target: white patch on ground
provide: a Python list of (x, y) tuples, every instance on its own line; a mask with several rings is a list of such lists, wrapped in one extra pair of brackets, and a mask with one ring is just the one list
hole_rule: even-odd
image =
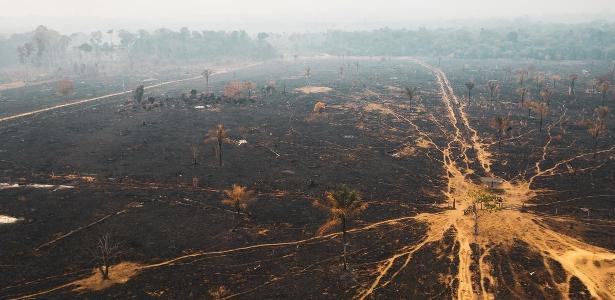
[(245, 144), (248, 144), (248, 141), (244, 139), (240, 140), (238, 140), (237, 143), (238, 146)]
[(63, 185), (39, 184), (25, 184), (21, 185), (16, 183), (15, 184), (5, 183), (0, 183), (0, 190), (4, 189), (21, 188), (25, 188), (46, 189), (53, 189), (53, 191), (68, 189), (73, 189), (74, 187), (75, 186)]
[(0, 215), (0, 224), (9, 224), (16, 223), (16, 222), (21, 220), (20, 218), (16, 218), (9, 216), (4, 215)]
[(17, 188), (20, 186), (17, 184), (1, 183), (0, 184), (0, 190), (13, 188)]
[(195, 109), (203, 109), (206, 107), (204, 106), (198, 105), (200, 106), (194, 106)]
[(306, 86), (301, 88), (297, 88), (294, 90), (301, 92), (305, 94), (320, 93), (327, 93), (331, 91), (332, 91), (332, 89), (328, 87), (316, 86)]

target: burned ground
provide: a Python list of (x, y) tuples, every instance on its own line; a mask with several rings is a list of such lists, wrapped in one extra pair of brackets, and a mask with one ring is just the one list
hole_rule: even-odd
[[(505, 81), (499, 98), (489, 102), (487, 87), (476, 85), (474, 104), (464, 107), (465, 81), (503, 77), (493, 63), (483, 71), (470, 71), (459, 62), (442, 62), (458, 101), (449, 93), (451, 109), (442, 100), (446, 77), (411, 60), (360, 60), (359, 72), (354, 70), (354, 60), (347, 58), (268, 63), (217, 75), (210, 80), (211, 90), (218, 94), (230, 80), (253, 81), (260, 87), (274, 79), (277, 89), (271, 96), (262, 91), (241, 104), (181, 99), (193, 89), (204, 93), (204, 80), (189, 81), (147, 90), (145, 97), (155, 97), (162, 105), (150, 110), (128, 106), (126, 95), (0, 123), (1, 156), (0, 214), (24, 218), (17, 223), (1, 225), (0, 297), (12, 298), (40, 293), (45, 298), (249, 298), (447, 298), (464, 296), (464, 289), (501, 298), (557, 298), (567, 294), (574, 300), (610, 283), (585, 286), (592, 274), (574, 274), (575, 269), (556, 260), (539, 241), (524, 237), (505, 239), (491, 238), (490, 231), (499, 232), (492, 218), (509, 218), (502, 224), (547, 232), (535, 239), (557, 240), (566, 246), (600, 253), (592, 264), (600, 264), (605, 275), (612, 270), (613, 232), (613, 175), (612, 126), (600, 137), (598, 149), (577, 120), (590, 117), (598, 99), (580, 94), (575, 100), (560, 93), (554, 97), (553, 111), (541, 133), (536, 130), (536, 115), (526, 119), (527, 110), (519, 106), (512, 79)], [(456, 214), (468, 204), (459, 198), (457, 210), (450, 209), (452, 197), (464, 193), (454, 174), (464, 162), (464, 154), (469, 158), (462, 185), (480, 186), (479, 177), (493, 175), (516, 187), (496, 191), (512, 194), (530, 180), (531, 196), (505, 201), (506, 211), (483, 215), (485, 226), (476, 238), (464, 227), (473, 217)], [(340, 266), (341, 239), (337, 231), (320, 237), (315, 234), (327, 216), (312, 205), (313, 200), (344, 183), (359, 190), (369, 206), (351, 225), (349, 254), (350, 272)], [(116, 263), (131, 262), (134, 273), (126, 281), (99, 290), (82, 286), (96, 265), (90, 252), (98, 235), (109, 232), (121, 247)], [(19, 99), (1, 117), (64, 102), (39, 87), (27, 87), (20, 91), (3, 92), (3, 99)], [(237, 182), (258, 192), (257, 201), (241, 218), (238, 230), (233, 230), (233, 212), (221, 204), (222, 192)], [(229, 130), (231, 142), (223, 145), (223, 166), (217, 165), (212, 144), (202, 143), (208, 130), (221, 123)], [(490, 120), (494, 115), (508, 115), (518, 125), (499, 147)], [(536, 68), (559, 73), (572, 72), (580, 66), (560, 66), (548, 64)], [(400, 91), (407, 86), (418, 86), (419, 95), (410, 102)], [(332, 91), (306, 94), (295, 89), (307, 86), (330, 87)], [(491, 154), (491, 171), (480, 167), (482, 147)], [(542, 173), (555, 165), (581, 155), (567, 163), (579, 172), (564, 174), (566, 166)], [(98, 94), (115, 93), (117, 85), (92, 87)], [(322, 114), (312, 112), (317, 100), (328, 104)], [(191, 145), (198, 145), (198, 164), (192, 165)], [(468, 140), (475, 128), (484, 146)], [(465, 112), (468, 116), (468, 127), (456, 131)], [(615, 290), (593, 295), (607, 299)], [(348, 66), (344, 75), (337, 74), (340, 65)], [(311, 77), (304, 76), (305, 66), (311, 67)], [(47, 184), (51, 187), (24, 186), (28, 184)]]

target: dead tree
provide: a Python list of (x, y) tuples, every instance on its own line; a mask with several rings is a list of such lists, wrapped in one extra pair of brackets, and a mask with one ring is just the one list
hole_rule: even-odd
[(489, 81), (488, 82), (488, 86), (490, 90), (490, 95), (491, 101), (494, 101), (496, 93), (497, 88), (498, 90), (499, 84), (497, 80), (491, 80)]
[(569, 82), (568, 95), (571, 96), (575, 95), (574, 89), (575, 87), (575, 82), (578, 78), (578, 75), (574, 74), (570, 74), (572, 75), (569, 75)]
[(98, 238), (94, 252), (96, 258), (98, 262), (98, 268), (100, 272), (103, 280), (109, 280), (109, 270), (117, 254), (119, 248), (118, 244), (113, 241), (110, 234), (106, 233)]

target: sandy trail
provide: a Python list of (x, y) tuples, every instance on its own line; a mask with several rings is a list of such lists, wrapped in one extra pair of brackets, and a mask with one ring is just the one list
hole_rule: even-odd
[[(405, 245), (400, 251), (381, 263), (373, 273), (374, 278), (371, 284), (358, 291), (356, 298), (363, 299), (374, 295), (377, 290), (386, 286), (407, 266), (413, 253), (427, 242), (440, 240), (444, 232), (452, 227), (457, 230), (456, 241), (460, 244), (459, 257), (458, 289), (454, 298), (461, 299), (495, 299), (494, 295), (485, 288), (485, 279), (492, 285), (498, 285), (492, 275), (492, 267), (484, 259), (490, 252), (490, 245), (495, 244), (506, 249), (512, 247), (516, 239), (526, 242), (532, 250), (560, 263), (568, 275), (568, 281), (557, 286), (563, 298), (568, 298), (570, 287), (570, 277), (575, 276), (585, 285), (592, 296), (601, 299), (615, 299), (615, 253), (605, 249), (591, 245), (551, 230), (544, 223), (544, 217), (509, 209), (490, 213), (480, 212), (480, 232), (478, 236), (474, 234), (472, 217), (463, 215), (463, 210), (472, 205), (472, 200), (467, 198), (468, 192), (479, 189), (485, 189), (484, 185), (478, 184), (469, 177), (473, 174), (481, 173), (501, 180), (506, 204), (512, 207), (522, 205), (542, 191), (531, 190), (531, 184), (540, 177), (555, 176), (559, 168), (572, 161), (590, 156), (595, 153), (582, 153), (555, 163), (550, 167), (540, 167), (545, 158), (535, 163), (534, 175), (527, 180), (523, 178), (515, 182), (507, 181), (492, 174), (493, 155), (489, 150), (489, 145), (482, 141), (477, 130), (471, 126), (464, 104), (456, 97), (451, 84), (443, 71), (416, 59), (408, 58), (431, 71), (436, 77), (449, 125), (453, 130), (447, 134), (448, 144), (438, 147), (430, 138), (429, 140), (441, 154), (447, 186), (443, 193), (450, 201), (456, 200), (458, 210), (450, 210), (437, 214), (421, 214), (419, 219), (429, 224), (429, 230), (424, 240), (417, 245)], [(472, 243), (476, 243), (484, 251), (480, 256), (478, 263), (478, 271), (480, 278), (480, 287), (474, 286), (472, 282)], [(429, 137), (410, 120), (395, 112), (395, 117), (406, 121), (415, 127), (421, 137)], [(406, 256), (404, 264), (391, 275), (393, 262)], [(478, 164), (474, 164), (467, 153), (470, 148), (474, 151)], [(599, 154), (614, 151), (614, 147), (595, 152)], [(550, 136), (542, 152), (545, 154), (551, 142)]]
[[(100, 96), (84, 99), (36, 110), (17, 114), (0, 118), (0, 123), (39, 114), (46, 112), (65, 108), (101, 100), (132, 93), (132, 89), (131, 90), (123, 91)], [(237, 67), (223, 67), (215, 70), (211, 77), (258, 65), (259, 63), (252, 63)], [(146, 90), (164, 86), (204, 78), (201, 76), (192, 77), (183, 79), (168, 81), (144, 87)]]

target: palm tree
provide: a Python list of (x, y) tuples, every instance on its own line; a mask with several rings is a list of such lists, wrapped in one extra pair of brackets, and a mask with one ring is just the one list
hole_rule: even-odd
[(502, 137), (510, 128), (510, 121), (508, 117), (495, 116), (491, 121), (491, 127), (495, 129), (496, 129), (498, 138), (498, 146), (501, 150), (501, 145)]
[(476, 84), (472, 81), (468, 81), (470, 82), (466, 82), (465, 85), (468, 90), (468, 103), (470, 103), (471, 97), (471, 92), (475, 85)]
[(223, 143), (231, 141), (230, 140), (228, 136), (228, 132), (224, 127), (222, 124), (218, 124), (216, 127), (209, 130), (206, 138), (203, 143), (208, 143), (213, 141), (217, 141), (217, 152), (219, 161), (219, 165), (222, 166), (222, 147)]
[(574, 89), (575, 85), (575, 81), (578, 79), (578, 75), (576, 74), (573, 74), (569, 75), (569, 87), (568, 92), (569, 96), (575, 95)]
[(601, 106), (605, 106), (605, 102), (609, 88), (610, 87), (608, 82), (606, 81), (604, 81), (600, 86), (600, 90), (602, 94), (602, 102)]
[(545, 102), (548, 107), (550, 105), (550, 101), (553, 95), (553, 91), (551, 89), (547, 88), (540, 92), (540, 96), (543, 98), (544, 104)]
[(240, 214), (242, 210), (247, 210), (248, 206), (252, 203), (256, 201), (256, 199), (254, 191), (246, 189), (248, 188), (237, 184), (233, 184), (231, 189), (223, 191), (227, 197), (222, 200), (222, 204), (230, 206), (235, 212), (235, 227), (237, 227)]
[(411, 89), (412, 88), (406, 87), (405, 86), (404, 92), (405, 96), (407, 96), (409, 100), (410, 106), (411, 104), (411, 102), (415, 95), (417, 88), (415, 87)]
[(313, 202), (313, 205), (329, 213), (329, 217), (326, 223), (318, 229), (317, 234), (321, 235), (337, 225), (341, 225), (342, 234), (343, 250), (342, 254), (344, 269), (348, 270), (346, 258), (347, 238), (347, 227), (349, 220), (357, 216), (362, 211), (367, 208), (367, 204), (361, 201), (361, 197), (358, 191), (350, 189), (343, 185), (340, 189), (334, 192), (325, 192), (325, 200), (318, 199)]

